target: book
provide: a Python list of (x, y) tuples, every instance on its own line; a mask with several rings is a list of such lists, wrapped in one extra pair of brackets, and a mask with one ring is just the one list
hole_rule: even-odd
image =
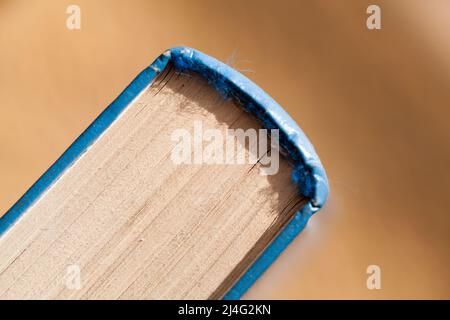
[(325, 173), (313, 148), (303, 133), (280, 107), (253, 83), (233, 69), (191, 48), (179, 47), (167, 51), (139, 75), (8, 212), (0, 219), (0, 299), (202, 299), (239, 298), (305, 225), (310, 216), (324, 204), (328, 190)]

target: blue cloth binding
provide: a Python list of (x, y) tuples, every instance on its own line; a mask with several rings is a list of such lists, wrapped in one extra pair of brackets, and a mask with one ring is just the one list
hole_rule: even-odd
[(322, 207), (328, 197), (328, 181), (323, 167), (312, 145), (299, 127), (283, 109), (259, 87), (237, 71), (217, 60), (191, 48), (185, 47), (176, 47), (165, 52), (161, 55), (148, 67), (139, 74), (128, 86), (95, 120), (75, 141), (62, 155), (0, 219), (0, 236), (17, 221), (20, 216), (60, 177), (115, 120), (119, 115), (142, 90), (146, 88), (171, 61), (177, 69), (196, 72), (207, 79), (225, 98), (232, 97), (241, 103), (243, 108), (257, 117), (263, 126), (268, 129), (279, 129), (280, 135), (280, 145), (294, 164), (292, 179), (301, 194), (309, 199), (308, 203), (300, 210), (231, 289), (225, 295), (224, 299), (239, 299), (305, 226), (309, 218)]

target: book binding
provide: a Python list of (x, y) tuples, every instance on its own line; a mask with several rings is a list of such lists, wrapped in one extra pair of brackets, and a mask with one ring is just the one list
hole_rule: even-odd
[(229, 66), (209, 56), (189, 47), (177, 47), (166, 51), (157, 58), (152, 64), (141, 72), (126, 88), (94, 121), (72, 144), (60, 157), (4, 215), (0, 219), (0, 236), (6, 232), (28, 208), (44, 194), (58, 179), (116, 119), (120, 114), (165, 68), (170, 61), (179, 71), (193, 71), (204, 77), (225, 98), (233, 98), (247, 111), (255, 116), (265, 129), (279, 129), (280, 137), (280, 146), (294, 164), (292, 175), (292, 180), (296, 184), (301, 195), (309, 199), (305, 206), (300, 209), (278, 235), (244, 274), (225, 295), (224, 299), (239, 299), (302, 230), (311, 216), (323, 206), (327, 198), (329, 189), (326, 174), (318, 156), (309, 140), (292, 118), (269, 96), (260, 88), (250, 80)]

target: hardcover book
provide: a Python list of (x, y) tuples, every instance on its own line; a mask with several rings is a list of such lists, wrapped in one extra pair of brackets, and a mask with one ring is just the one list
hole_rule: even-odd
[(191, 48), (179, 47), (165, 52), (138, 76), (112, 104), (105, 110), (10, 210), (0, 220), (0, 299), (238, 299), (304, 227), (307, 221), (326, 201), (328, 186), (325, 172), (313, 147), (295, 122), (265, 93), (248, 79), (230, 67)]

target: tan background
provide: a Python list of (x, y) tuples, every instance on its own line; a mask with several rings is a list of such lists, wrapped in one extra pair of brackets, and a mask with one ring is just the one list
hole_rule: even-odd
[[(155, 1), (88, 1), (0, 0), (0, 212), (5, 212), (136, 75), (166, 48), (181, 45), (192, 46), (224, 61), (229, 61), (268, 92), (296, 119), (315, 145), (329, 175), (331, 194), (328, 203), (304, 231), (245, 296), (251, 298), (450, 298), (450, 206), (448, 202), (450, 187), (450, 2), (445, 0), (419, 1)], [(379, 4), (382, 11), (382, 30), (370, 31), (365, 27), (366, 9), (369, 4)], [(66, 7), (71, 3), (79, 4), (82, 12), (82, 29), (77, 31), (66, 30)], [(371, 264), (380, 265), (382, 273), (382, 290), (369, 291), (366, 287), (366, 267)]]

